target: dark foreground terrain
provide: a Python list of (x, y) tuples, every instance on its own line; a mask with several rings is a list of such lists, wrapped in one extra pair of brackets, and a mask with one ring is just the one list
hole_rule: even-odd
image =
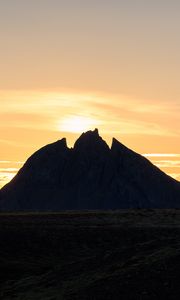
[(80, 299), (102, 300), (107, 299), (180, 299), (180, 210), (142, 210), (129, 210), (102, 212), (74, 212), (52, 213), (0, 213), (0, 299), (6, 300), (13, 299), (31, 300)]

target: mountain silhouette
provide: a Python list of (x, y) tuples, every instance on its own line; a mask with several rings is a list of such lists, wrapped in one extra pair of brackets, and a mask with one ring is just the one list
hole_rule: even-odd
[(168, 176), (142, 156), (129, 149), (114, 138), (113, 139), (111, 148), (109, 148), (105, 141), (100, 137), (97, 128), (93, 131), (88, 131), (80, 136), (71, 149), (67, 147), (66, 139), (64, 138), (54, 143), (45, 146), (33, 154), (26, 162), (15, 177), (5, 186), (0, 190), (0, 210), (6, 210), (71, 210), (94, 209), (146, 208), (180, 208), (180, 183)]

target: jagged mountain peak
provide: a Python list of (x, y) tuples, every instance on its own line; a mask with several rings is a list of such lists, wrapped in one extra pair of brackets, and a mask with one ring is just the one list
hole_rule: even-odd
[(64, 149), (62, 148), (66, 149), (68, 148), (67, 143), (67, 141), (65, 137), (61, 138), (63, 139), (58, 140), (55, 142), (51, 143), (41, 149), (45, 148), (43, 149), (48, 148), (55, 148), (53, 149), (57, 148), (56, 149), (60, 148), (58, 149)]
[(113, 137), (112, 141), (111, 150), (114, 151), (121, 149), (127, 149), (127, 147), (121, 143), (115, 138)]
[(83, 132), (80, 136), (76, 141), (74, 145), (74, 149), (79, 143), (82, 143), (90, 141), (92, 142), (93, 141), (97, 141), (101, 139), (103, 139), (99, 136), (99, 132), (97, 128), (96, 129), (87, 131), (88, 132)]
[(56, 142), (58, 144), (65, 147), (66, 149), (67, 147), (67, 141), (65, 137), (61, 139)]
[(61, 138), (63, 139), (57, 140), (57, 141), (46, 145), (41, 148), (34, 153), (33, 156), (38, 155), (36, 154), (41, 154), (43, 151), (44, 153), (63, 151), (63, 150), (66, 151), (68, 149), (67, 144), (66, 138)]
[(67, 142), (66, 138), (65, 137), (52, 143), (50, 143), (42, 147), (33, 154), (34, 155), (41, 154), (39, 153), (46, 152), (52, 152), (50, 151), (54, 152), (59, 151), (66, 150), (68, 149)]
[(125, 155), (134, 154), (138, 154), (136, 153), (132, 150), (127, 147), (122, 143), (120, 142), (115, 138), (112, 139), (111, 152), (114, 154), (118, 155), (127, 154)]
[(78, 151), (86, 151), (87, 153), (93, 150), (94, 151), (109, 151), (109, 147), (99, 134), (98, 129), (96, 129), (92, 131), (90, 130), (81, 134), (81, 135), (76, 141), (74, 145), (74, 149)]
[[(52, 166), (55, 162), (55, 160), (57, 161), (62, 157), (66, 156), (69, 152), (71, 150), (67, 147), (67, 143), (66, 138), (61, 138), (63, 139), (57, 140), (57, 141), (44, 146), (31, 155), (26, 162), (25, 161), (24, 167), (31, 168), (32, 166), (36, 166), (38, 169), (38, 164), (44, 164), (42, 165), (52, 164)], [(19, 172), (23, 171), (23, 167)]]
[(145, 158), (131, 150), (114, 138), (113, 137), (111, 150), (104, 140), (100, 137), (97, 129), (85, 132), (79, 137), (75, 143), (74, 148), (68, 149), (65, 138), (45, 146), (33, 154), (27, 161), (12, 181), (1, 189), (0, 194), (0, 210), (51, 210), (74, 209), (108, 209), (131, 208), (180, 208), (180, 184), (162, 172)]

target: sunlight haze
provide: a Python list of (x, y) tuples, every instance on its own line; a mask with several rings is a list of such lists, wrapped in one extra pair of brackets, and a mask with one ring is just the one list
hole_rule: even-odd
[(98, 129), (101, 136), (111, 145), (112, 137), (114, 137), (133, 150), (143, 154), (165, 172), (180, 181), (180, 54), (180, 41), (179, 37), (180, 19), (180, 2), (176, 0), (169, 1), (163, 0), (142, 1), (142, 0), (113, 1), (51, 0), (8, 0), (0, 2), (0, 41), (1, 47), (0, 64), (1, 68), (0, 77), (0, 187), (12, 178), (26, 159), (35, 151), (47, 144), (67, 136), (70, 148), (83, 131)]

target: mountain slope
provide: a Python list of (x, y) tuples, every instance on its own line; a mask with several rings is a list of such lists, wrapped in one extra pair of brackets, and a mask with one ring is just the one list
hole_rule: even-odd
[(98, 130), (96, 129), (82, 134), (71, 150), (67, 147), (65, 138), (52, 144), (45, 146), (33, 154), (27, 161), (22, 168), (11, 182), (1, 189), (1, 195), (0, 206), (1, 210), (51, 210), (74, 209), (107, 209), (130, 208), (167, 208), (180, 207), (180, 184), (161, 171), (145, 158), (129, 149), (113, 138), (111, 150), (99, 135)]

